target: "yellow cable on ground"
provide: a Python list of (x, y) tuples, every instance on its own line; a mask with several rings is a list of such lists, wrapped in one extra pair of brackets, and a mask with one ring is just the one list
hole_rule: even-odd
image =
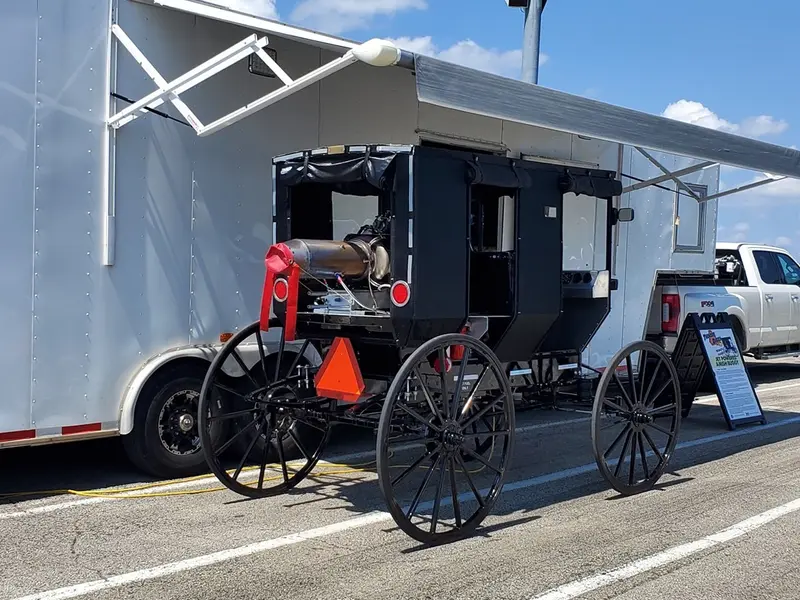
[[(69, 489), (45, 490), (26, 492), (17, 492), (0, 495), (0, 499), (15, 497), (25, 497), (41, 495), (52, 495), (67, 494), (85, 497), (121, 500), (196, 495), (224, 491), (228, 488), (223, 486), (193, 490), (185, 490), (136, 494), (130, 493), (206, 479), (211, 475), (198, 475), (196, 476), (153, 483), (132, 487), (102, 490), (102, 489), (84, 491)], [(306, 478), (335, 475), (368, 472), (366, 467), (376, 464), (376, 460), (365, 463), (358, 463), (354, 465), (349, 465), (332, 463), (317, 467)], [(280, 480), (284, 477), (279, 475), (274, 477), (265, 478), (264, 482)], [(260, 470), (260, 466), (243, 468), (241, 472)], [(482, 466), (475, 470), (467, 470), (468, 473), (478, 473), (486, 467)], [(407, 468), (411, 465), (396, 465), (390, 468)], [(279, 468), (278, 463), (273, 463), (267, 468)], [(489, 458), (494, 453), (494, 443)], [(245, 485), (253, 485), (258, 482), (254, 481)], [(428, 468), (420, 464), (419, 469)]]

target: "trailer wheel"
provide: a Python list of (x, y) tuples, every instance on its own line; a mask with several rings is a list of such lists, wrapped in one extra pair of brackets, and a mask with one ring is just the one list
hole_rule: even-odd
[(123, 444), (129, 458), (137, 468), (157, 478), (175, 478), (198, 474), (208, 470), (201, 450), (198, 429), (197, 408), (206, 368), (198, 363), (180, 362), (172, 366), (168, 365), (155, 373), (142, 390), (137, 401), (134, 416), (133, 430), (123, 438)]

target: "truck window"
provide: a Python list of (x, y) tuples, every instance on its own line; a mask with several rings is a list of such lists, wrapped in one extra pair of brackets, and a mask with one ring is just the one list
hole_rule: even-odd
[(743, 266), (741, 256), (738, 250), (734, 250), (716, 249), (715, 264), (719, 281), (724, 285), (743, 286), (749, 286), (750, 284), (747, 279), (746, 272)]
[(776, 256), (778, 262), (782, 270), (784, 280), (786, 284), (793, 285), (800, 285), (800, 268), (792, 258), (785, 254), (777, 253)]
[(763, 251), (753, 251), (754, 258), (762, 281), (766, 284), (783, 284), (783, 279), (782, 270), (773, 252)]

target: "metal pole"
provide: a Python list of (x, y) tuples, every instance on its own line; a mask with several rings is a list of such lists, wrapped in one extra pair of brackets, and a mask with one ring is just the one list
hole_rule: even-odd
[(529, 83), (538, 83), (539, 60), (542, 6), (542, 0), (530, 0), (525, 10), (525, 18), (523, 48), (522, 73), (522, 80)]

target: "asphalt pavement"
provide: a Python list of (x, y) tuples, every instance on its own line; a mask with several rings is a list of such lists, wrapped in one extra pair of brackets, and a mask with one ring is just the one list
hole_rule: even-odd
[[(768, 423), (728, 430), (715, 398), (703, 398), (683, 422), (679, 444), (669, 470), (654, 491), (631, 497), (619, 497), (599, 475), (592, 456), (588, 415), (564, 412), (526, 412), (518, 414), (515, 457), (501, 499), (473, 538), (426, 549), (397, 529), (382, 501), (373, 467), (359, 467), (373, 458), (374, 438), (370, 433), (341, 430), (320, 466), (330, 474), (312, 477), (287, 496), (251, 501), (221, 490), (213, 477), (129, 491), (125, 499), (52, 493), (0, 503), (0, 599), (125, 598), (169, 600), (202, 598), (269, 599), (497, 598), (565, 600), (570, 598), (797, 599), (800, 586), (800, 447), (794, 442), (800, 431), (800, 362), (783, 361), (751, 368)], [(131, 490), (149, 482), (127, 464), (114, 439), (89, 443), (0, 452), (0, 492), (69, 488), (80, 491), (119, 486)]]

